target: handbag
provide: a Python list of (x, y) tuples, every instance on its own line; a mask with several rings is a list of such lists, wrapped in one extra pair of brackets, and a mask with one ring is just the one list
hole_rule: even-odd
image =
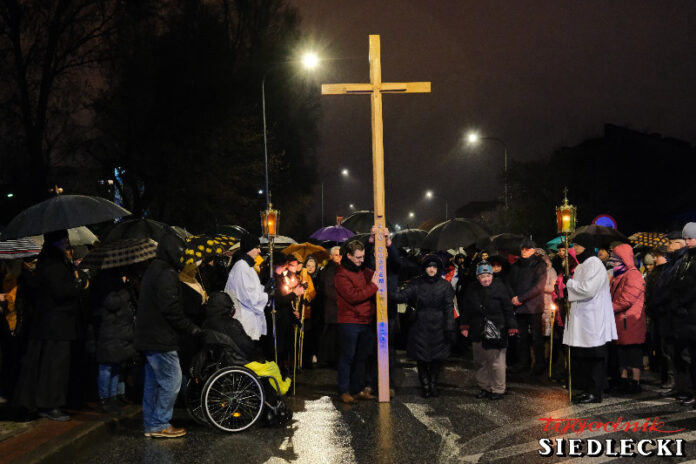
[(507, 338), (503, 336), (502, 327), (497, 326), (496, 324), (485, 315), (485, 307), (481, 305), (481, 311), (483, 315), (481, 339), (482, 339), (482, 345), (484, 349), (498, 349), (507, 347)]

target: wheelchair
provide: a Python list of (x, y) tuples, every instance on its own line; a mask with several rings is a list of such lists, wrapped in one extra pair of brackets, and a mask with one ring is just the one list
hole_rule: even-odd
[[(247, 362), (240, 357), (232, 341), (222, 334), (214, 334), (212, 344), (207, 333), (203, 346), (194, 357), (188, 370), (189, 374), (184, 393), (185, 406), (192, 419), (198, 424), (210, 426), (220, 431), (231, 433), (247, 430), (260, 420), (267, 426), (282, 426), (292, 418), (292, 411), (288, 409), (283, 400), (277, 380), (269, 376), (260, 376), (244, 366)], [(222, 337), (224, 342), (220, 343)]]

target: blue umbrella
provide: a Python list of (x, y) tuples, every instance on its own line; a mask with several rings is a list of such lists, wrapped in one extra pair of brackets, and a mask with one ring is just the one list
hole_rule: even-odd
[(352, 231), (342, 226), (328, 226), (320, 229), (313, 233), (310, 238), (317, 240), (324, 241), (331, 241), (339, 243), (347, 240), (355, 235)]
[[(546, 243), (547, 248), (557, 251), (558, 247), (561, 243), (564, 243), (564, 236), (559, 236)], [(569, 240), (569, 246), (572, 246), (572, 242), (571, 244)]]

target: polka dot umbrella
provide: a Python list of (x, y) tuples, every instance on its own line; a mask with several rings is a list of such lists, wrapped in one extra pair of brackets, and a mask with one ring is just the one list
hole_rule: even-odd
[(201, 260), (205, 260), (217, 256), (225, 255), (234, 246), (237, 241), (234, 237), (223, 235), (194, 235), (186, 238), (184, 249), (184, 254), (180, 261), (189, 264)]

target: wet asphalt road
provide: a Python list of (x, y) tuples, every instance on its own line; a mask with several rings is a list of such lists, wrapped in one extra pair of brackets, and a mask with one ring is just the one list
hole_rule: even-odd
[[(299, 376), (297, 396), (287, 400), (294, 413), (292, 424), (285, 428), (267, 428), (258, 426), (238, 434), (223, 434), (192, 422), (183, 410), (176, 410), (174, 425), (187, 427), (190, 433), (184, 438), (167, 440), (144, 438), (140, 422), (125, 424), (113, 432), (107, 441), (93, 444), (74, 457), (75, 463), (288, 463), (428, 463), (487, 462), (548, 463), (557, 462), (582, 463), (626, 462), (625, 458), (600, 457), (566, 458), (539, 456), (539, 438), (558, 436), (544, 430), (540, 417), (587, 418), (595, 421), (638, 420), (658, 416), (665, 422), (664, 430), (685, 429), (678, 437), (686, 440), (686, 458), (634, 458), (629, 462), (695, 462), (696, 456), (696, 411), (660, 397), (654, 387), (647, 387), (639, 397), (607, 397), (602, 404), (575, 406), (568, 404), (566, 391), (541, 379), (508, 378), (508, 393), (502, 401), (477, 400), (474, 396), (477, 392), (470, 363), (452, 359), (446, 366), (442, 381), (441, 396), (435, 399), (420, 398), (415, 366), (407, 361), (401, 363), (396, 397), (389, 405), (363, 401), (355, 405), (344, 405), (337, 401), (335, 393), (335, 371), (324, 369), (307, 370)], [(656, 433), (610, 433), (585, 431), (579, 438), (665, 438)]]

